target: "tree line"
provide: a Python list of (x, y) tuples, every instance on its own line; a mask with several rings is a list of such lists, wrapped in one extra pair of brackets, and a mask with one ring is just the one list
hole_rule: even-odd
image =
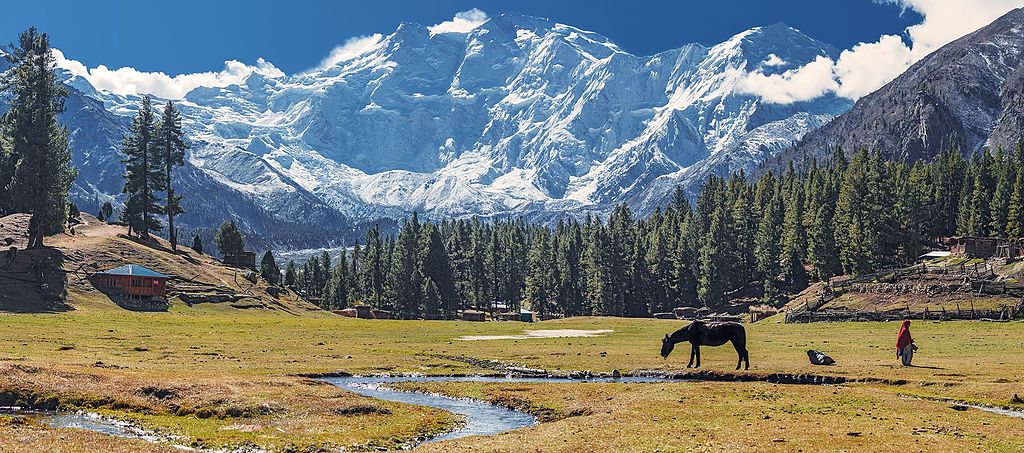
[(560, 220), (553, 228), (525, 223), (521, 218), (487, 222), (476, 219), (445, 220), (438, 223), (421, 222), (416, 214), (404, 221), (396, 237), (387, 237), (374, 227), (350, 252), (332, 256), (327, 251), (299, 266), (290, 261), (282, 273), (269, 250), (260, 264), (264, 277), (294, 287), (330, 310), (360, 303), (393, 311), (401, 317), (449, 317), (466, 308), (490, 311), (517, 310), (524, 301), (540, 315), (586, 315), (645, 316), (683, 306), (722, 307), (735, 298), (778, 305), (810, 284), (844, 274), (857, 275), (912, 262), (942, 238), (956, 235), (1024, 238), (1024, 154), (1019, 146), (1013, 153), (983, 151), (966, 158), (957, 149), (946, 150), (930, 162), (908, 163), (886, 159), (881, 153), (862, 150), (849, 158), (840, 150), (799, 170), (792, 166), (781, 172), (766, 171), (754, 180), (740, 171), (727, 177), (709, 176), (693, 203), (677, 188), (668, 206), (640, 219), (626, 205), (617, 206), (606, 220), (595, 217)]

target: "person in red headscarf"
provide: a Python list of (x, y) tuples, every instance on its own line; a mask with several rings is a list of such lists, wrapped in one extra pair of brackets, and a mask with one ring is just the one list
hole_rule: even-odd
[(914, 351), (918, 349), (911, 335), (909, 328), (910, 324), (910, 320), (905, 320), (902, 325), (899, 331), (896, 345), (897, 351), (897, 356), (901, 358), (902, 364), (904, 366), (912, 366), (911, 362), (913, 357)]

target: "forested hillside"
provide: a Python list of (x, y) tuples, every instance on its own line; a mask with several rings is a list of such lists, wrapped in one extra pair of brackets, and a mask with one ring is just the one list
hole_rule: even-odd
[(525, 299), (536, 312), (566, 315), (643, 316), (681, 306), (722, 307), (737, 298), (779, 305), (786, 294), (798, 292), (812, 282), (843, 274), (866, 274), (878, 268), (912, 262), (940, 238), (959, 234), (1024, 238), (1024, 155), (1019, 147), (1016, 152), (978, 153), (967, 161), (958, 150), (946, 150), (934, 162), (909, 164), (885, 159), (878, 152), (859, 151), (850, 161), (838, 150), (822, 165), (815, 161), (804, 171), (789, 170), (780, 175), (768, 172), (755, 181), (738, 172), (729, 178), (709, 177), (693, 207), (678, 190), (672, 204), (646, 218), (636, 218), (626, 206), (618, 206), (606, 222), (593, 218), (563, 221), (552, 229), (515, 219), (486, 223), (474, 219), (424, 223), (415, 216), (405, 221), (397, 238), (388, 238), (373, 228), (351, 254), (334, 263), (328, 254), (308, 261), (300, 270), (290, 266), (284, 278), (312, 296), (322, 297), (325, 308), (339, 308), (355, 302), (396, 310), (403, 316), (439, 315), (468, 307), (490, 309), (494, 301), (507, 301), (512, 309)]

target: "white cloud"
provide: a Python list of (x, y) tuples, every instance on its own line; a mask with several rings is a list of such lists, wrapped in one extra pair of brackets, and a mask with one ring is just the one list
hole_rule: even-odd
[(840, 82), (840, 87), (836, 91), (838, 95), (851, 99), (857, 99), (876, 90), (902, 73), (914, 62), (911, 51), (903, 42), (899, 36), (891, 35), (885, 35), (880, 38), (878, 42), (872, 43), (861, 43), (848, 50), (843, 51), (835, 65), (834, 75)]
[(787, 62), (777, 55), (771, 52), (762, 64), (763, 66), (770, 67), (783, 66), (787, 64)]
[(256, 65), (248, 65), (235, 60), (226, 61), (223, 69), (217, 72), (208, 72), (184, 74), (170, 76), (162, 72), (146, 72), (130, 67), (111, 69), (104, 65), (91, 68), (76, 60), (67, 59), (60, 50), (53, 50), (58, 67), (67, 70), (77, 76), (85, 78), (97, 89), (123, 95), (148, 94), (167, 99), (180, 99), (193, 89), (199, 87), (222, 87), (240, 83), (252, 73), (259, 73), (271, 77), (280, 77), (285, 74), (265, 59), (259, 58)]
[(447, 21), (428, 27), (428, 29), (432, 34), (445, 33), (467, 33), (480, 26), (488, 19), (488, 15), (484, 11), (474, 8), (469, 10), (460, 12), (455, 15), (452, 20)]
[[(784, 103), (811, 99), (827, 92), (834, 92), (840, 96), (855, 100), (876, 90), (902, 73), (913, 64), (939, 48), (990, 23), (1013, 9), (1024, 6), (1024, 0), (875, 0), (880, 3), (896, 4), (907, 10), (912, 10), (924, 17), (921, 22), (905, 29), (912, 45), (906, 45), (900, 37), (895, 35), (883, 35), (876, 42), (859, 44), (842, 52), (838, 60), (832, 63), (832, 73), (821, 72), (823, 65), (818, 59), (797, 71), (787, 71), (791, 76), (767, 76), (759, 72), (749, 73), (741, 83), (741, 89), (749, 93), (762, 96), (767, 102)], [(796, 89), (790, 86), (798, 73), (802, 80), (811, 86), (807, 89)], [(819, 92), (819, 87), (829, 86), (829, 79), (837, 87), (824, 92)], [(810, 80), (811, 76), (818, 76), (821, 80)]]
[(834, 64), (828, 57), (819, 56), (812, 62), (800, 68), (790, 70), (780, 74), (766, 75), (761, 72), (750, 73), (740, 81), (740, 89), (745, 92), (758, 94), (766, 101), (771, 103), (784, 104), (815, 98), (838, 89), (838, 83), (832, 78)]
[(381, 34), (372, 34), (374, 35), (354, 37), (348, 39), (343, 44), (336, 47), (331, 51), (329, 55), (320, 62), (319, 68), (327, 68), (335, 65), (340, 62), (352, 59), (369, 51), (379, 44), (383, 38)]

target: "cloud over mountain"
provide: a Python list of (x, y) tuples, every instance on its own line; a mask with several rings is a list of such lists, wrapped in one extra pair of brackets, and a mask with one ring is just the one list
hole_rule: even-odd
[(804, 67), (779, 74), (766, 75), (762, 72), (754, 72), (747, 75), (742, 87), (749, 93), (759, 95), (769, 102), (785, 104), (813, 99), (827, 92), (833, 92), (840, 96), (854, 100), (876, 90), (902, 73), (913, 64), (940, 47), (989, 23), (1013, 9), (1024, 6), (1024, 0), (975, 0), (970, 2), (955, 0), (876, 0), (880, 3), (896, 4), (907, 10), (912, 10), (924, 16), (921, 23), (908, 27), (905, 33), (910, 41), (909, 46), (899, 35), (882, 35), (876, 42), (858, 44), (842, 52), (837, 60), (815, 61)]
[(58, 68), (67, 70), (73, 75), (86, 79), (97, 89), (121, 95), (149, 94), (168, 99), (181, 99), (190, 91), (198, 87), (224, 87), (240, 83), (252, 73), (259, 73), (272, 77), (283, 76), (283, 72), (266, 60), (259, 58), (256, 65), (250, 65), (234, 60), (228, 60), (220, 71), (183, 74), (171, 76), (162, 72), (148, 72), (129, 67), (111, 69), (104, 65), (91, 68), (76, 60), (66, 58), (60, 50), (53, 49)]

